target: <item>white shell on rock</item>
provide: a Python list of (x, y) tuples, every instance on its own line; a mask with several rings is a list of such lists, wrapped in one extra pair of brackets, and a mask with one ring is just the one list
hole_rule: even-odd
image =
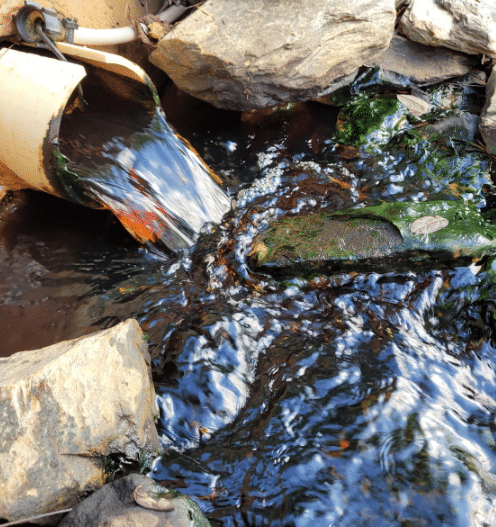
[(397, 98), (408, 110), (411, 114), (418, 117), (425, 114), (429, 111), (430, 107), (430, 103), (418, 97), (412, 95), (402, 94), (397, 94)]
[(162, 497), (157, 500), (153, 498), (147, 493), (143, 490), (141, 485), (137, 486), (133, 493), (133, 498), (136, 503), (142, 507), (148, 509), (164, 511), (169, 511), (174, 510), (174, 506), (171, 501), (167, 499)]
[(421, 235), (430, 234), (440, 230), (444, 228), (449, 225), (449, 221), (445, 218), (438, 215), (432, 216), (424, 216), (413, 221), (410, 226), (410, 229), (413, 234)]

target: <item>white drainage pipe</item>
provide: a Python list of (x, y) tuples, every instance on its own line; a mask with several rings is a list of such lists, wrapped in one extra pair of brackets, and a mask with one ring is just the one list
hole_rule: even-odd
[(50, 176), (50, 166), (52, 162), (53, 143), (57, 141), (63, 111), (73, 92), (87, 73), (83, 66), (12, 49), (0, 49), (0, 137), (0, 184), (4, 173), (8, 170), (26, 183), (26, 187), (33, 188), (64, 197), (63, 189)]
[[(13, 190), (24, 188), (31, 188), (69, 199), (56, 175), (54, 152), (58, 145), (60, 126), (64, 110), (72, 95), (87, 74), (84, 66), (39, 55), (35, 53), (3, 48), (0, 53), (0, 185)], [(105, 70), (148, 86), (148, 101), (143, 101), (149, 105), (160, 103), (152, 82), (142, 68), (123, 57), (100, 51), (63, 43), (56, 43), (59, 50), (66, 55), (70, 55), (101, 70)]]

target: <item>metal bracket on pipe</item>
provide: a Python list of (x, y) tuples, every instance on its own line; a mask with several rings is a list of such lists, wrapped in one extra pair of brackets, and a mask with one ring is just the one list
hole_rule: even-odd
[[(49, 37), (49, 36), (44, 33), (41, 23), (37, 23), (35, 29), (38, 35), (46, 46), (48, 48), (52, 51), (57, 58), (63, 61), (68, 62), (66, 58), (56, 47), (53, 41)], [(84, 96), (82, 88), (81, 83), (79, 83), (77, 88), (82, 103), (84, 103)]]
[(63, 18), (62, 20), (62, 24), (65, 28), (65, 41), (70, 44), (74, 44), (74, 31), (79, 28), (76, 18)]
[(18, 34), (22, 40), (37, 47), (44, 48), (48, 47), (40, 37), (37, 28), (41, 23), (44, 34), (52, 41), (66, 41), (72, 44), (74, 37), (74, 30), (78, 28), (77, 19), (66, 18), (62, 18), (54, 9), (42, 7), (37, 3), (31, 0), (26, 0), (24, 5), (17, 13), (14, 18)]
[[(67, 61), (63, 54), (56, 48), (54, 41), (66, 40), (67, 42), (72, 44), (74, 40), (74, 31), (78, 28), (77, 19), (65, 18), (61, 18), (54, 9), (42, 7), (32, 0), (25, 0), (25, 4), (18, 12), (15, 17), (16, 28), (21, 38), (28, 43), (40, 48), (50, 49), (59, 60)], [(80, 82), (78, 88), (80, 99), (84, 102), (83, 92)]]

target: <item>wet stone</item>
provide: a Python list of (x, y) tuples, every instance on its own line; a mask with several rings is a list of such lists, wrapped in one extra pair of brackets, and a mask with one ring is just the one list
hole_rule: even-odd
[(431, 201), (419, 203), (385, 203), (381, 205), (328, 213), (287, 217), (277, 221), (267, 230), (256, 237), (250, 252), (251, 262), (254, 267), (269, 270), (283, 269), (291, 274), (300, 274), (335, 271), (342, 268), (384, 270), (411, 268), (419, 265), (436, 268), (457, 258), (476, 260), (495, 251), (496, 228), (485, 221), (474, 206), (458, 202)]
[(459, 141), (470, 142), (474, 141), (478, 132), (479, 116), (477, 115), (466, 113), (460, 113), (459, 115), (451, 116), (444, 119), (434, 124), (424, 127), (420, 132), (424, 137), (432, 139), (442, 137), (446, 139), (454, 139)]
[(363, 147), (366, 151), (371, 151), (379, 146), (387, 144), (392, 137), (407, 124), (406, 111), (404, 105), (400, 105), (397, 97), (376, 97), (360, 94), (346, 105), (339, 114), (336, 126), (336, 140), (338, 144)]
[(269, 234), (260, 236), (263, 241), (257, 242), (254, 247), (262, 261), (276, 262), (280, 265), (303, 260), (318, 260), (332, 258), (343, 258), (358, 257), (363, 258), (383, 256), (390, 252), (393, 248), (402, 243), (402, 237), (392, 224), (378, 220), (364, 218), (358, 219), (334, 219), (324, 214), (314, 216), (301, 216), (285, 218), (272, 227)]
[[(69, 513), (59, 525), (59, 527), (130, 527), (209, 527), (209, 523), (196, 503), (188, 497), (175, 490), (170, 490), (158, 484), (148, 477), (137, 474), (131, 474), (103, 487), (74, 507), (73, 511)], [(139, 496), (138, 501), (143, 502), (138, 504), (135, 496)], [(157, 507), (152, 504), (162, 504)]]
[(496, 70), (494, 67), (486, 87), (486, 103), (482, 111), (480, 120), (481, 122), (480, 129), (486, 145), (488, 152), (492, 154), (496, 154)]

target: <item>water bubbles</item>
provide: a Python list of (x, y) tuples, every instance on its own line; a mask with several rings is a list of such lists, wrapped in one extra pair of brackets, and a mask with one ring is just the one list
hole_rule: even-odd
[(247, 204), (262, 196), (269, 195), (277, 190), (281, 182), (281, 177), (283, 173), (283, 169), (282, 166), (266, 171), (264, 176), (256, 181), (253, 185), (246, 189), (242, 189), (238, 194), (236, 201), (236, 205), (238, 209), (246, 208)]

